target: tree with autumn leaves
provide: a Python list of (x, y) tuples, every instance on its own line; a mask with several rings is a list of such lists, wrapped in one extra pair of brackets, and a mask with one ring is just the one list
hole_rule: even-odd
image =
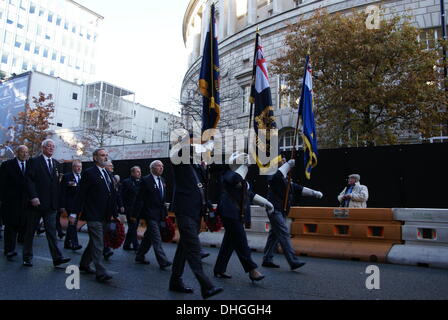
[(382, 19), (378, 29), (367, 29), (366, 24), (367, 15), (363, 12), (340, 13), (330, 14), (324, 10), (319, 10), (310, 18), (289, 26), (289, 31), (286, 37), (286, 49), (283, 56), (274, 62), (274, 72), (280, 75), (286, 80), (288, 87), (282, 94), (288, 94), (292, 97), (291, 101), (296, 101), (300, 95), (306, 54), (310, 53), (313, 71), (313, 84), (315, 111), (320, 147), (335, 147), (394, 144), (398, 142), (399, 136), (405, 133), (414, 133), (426, 138), (440, 134), (440, 130), (448, 121), (447, 111), (448, 93), (443, 87), (443, 79), (441, 69), (441, 42), (433, 49), (428, 49), (425, 43), (418, 41), (420, 30), (412, 25), (409, 16), (396, 16), (388, 20)]
[(26, 145), (29, 149), (30, 155), (37, 155), (41, 148), (41, 143), (51, 134), (48, 130), (52, 123), (50, 122), (53, 117), (54, 109), (54, 105), (52, 101), (53, 98), (51, 94), (47, 95), (41, 92), (40, 92), (38, 97), (33, 97), (32, 102), (34, 106), (32, 107), (27, 103), (25, 106), (25, 110), (21, 112), (14, 118), (15, 126), (12, 128), (14, 132), (14, 139), (6, 144), (15, 146), (22, 145)]

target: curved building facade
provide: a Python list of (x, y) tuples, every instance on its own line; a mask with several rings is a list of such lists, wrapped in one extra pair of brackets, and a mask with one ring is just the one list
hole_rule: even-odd
[[(319, 8), (325, 8), (331, 13), (348, 11), (353, 9), (364, 10), (370, 5), (376, 5), (381, 9), (386, 20), (394, 14), (408, 14), (413, 17), (413, 21), (421, 30), (421, 41), (426, 41), (428, 46), (432, 45), (436, 39), (441, 37), (441, 16), (439, 0), (273, 0), (191, 0), (185, 14), (183, 24), (183, 39), (189, 55), (189, 66), (184, 78), (181, 91), (182, 113), (184, 119), (189, 127), (198, 119), (198, 112), (193, 109), (200, 107), (200, 99), (197, 95), (197, 83), (204, 40), (208, 26), (211, 4), (215, 2), (219, 46), (221, 77), (221, 109), (222, 117), (219, 127), (224, 127), (244, 129), (248, 127), (250, 107), (248, 101), (250, 90), (255, 33), (258, 28), (262, 37), (265, 57), (268, 64), (281, 55), (284, 48), (284, 41), (288, 25), (296, 22), (300, 18), (310, 17)], [(270, 82), (274, 108), (280, 135), (280, 150), (288, 150), (292, 144), (292, 137), (297, 115), (292, 116), (291, 103), (296, 104), (286, 96), (282, 96), (280, 88), (285, 85), (281, 77), (270, 73)], [(446, 8), (448, 5), (448, 0), (445, 0)]]

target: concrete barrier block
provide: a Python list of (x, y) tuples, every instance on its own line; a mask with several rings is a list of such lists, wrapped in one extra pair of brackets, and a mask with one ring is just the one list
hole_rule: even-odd
[(442, 246), (428, 246), (415, 244), (408, 244), (404, 245), (394, 245), (387, 256), (387, 261), (390, 263), (408, 265), (419, 265), (439, 268), (443, 268), (448, 269), (448, 247)]
[(427, 222), (440, 223), (444, 223), (448, 224), (448, 209), (435, 209), (413, 208), (394, 208), (393, 211), (394, 219), (397, 220), (407, 222)]

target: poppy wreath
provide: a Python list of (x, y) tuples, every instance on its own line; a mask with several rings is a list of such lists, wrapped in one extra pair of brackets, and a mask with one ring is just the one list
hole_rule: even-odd
[(171, 242), (174, 238), (175, 234), (175, 230), (174, 217), (169, 217), (169, 216), (160, 222), (160, 229), (161, 237), (163, 242)]
[(119, 221), (112, 221), (109, 225), (109, 226), (104, 238), (105, 246), (111, 248), (116, 249), (120, 247), (123, 243), (125, 239), (125, 229), (123, 224)]
[(221, 218), (216, 208), (215, 208), (210, 211), (212, 212), (207, 213), (204, 219), (209, 232), (218, 232), (223, 228), (223, 224), (221, 220)]

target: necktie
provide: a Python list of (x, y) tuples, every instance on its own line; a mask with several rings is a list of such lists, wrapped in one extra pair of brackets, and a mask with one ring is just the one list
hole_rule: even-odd
[(111, 181), (109, 176), (106, 170), (104, 168), (103, 171), (103, 175), (105, 176), (106, 182), (107, 187), (110, 192), (111, 189)]
[(24, 175), (25, 173), (25, 171), (24, 162), (21, 162), (21, 170)]
[(76, 181), (79, 185), (80, 178), (81, 178), (79, 174), (76, 174), (77, 181)]
[(47, 159), (48, 163), (48, 167), (50, 174), (51, 175), (53, 171), (52, 163), (51, 159)]
[(162, 200), (163, 198), (163, 192), (162, 188), (161, 181), (160, 177), (158, 177), (158, 183), (159, 193)]

